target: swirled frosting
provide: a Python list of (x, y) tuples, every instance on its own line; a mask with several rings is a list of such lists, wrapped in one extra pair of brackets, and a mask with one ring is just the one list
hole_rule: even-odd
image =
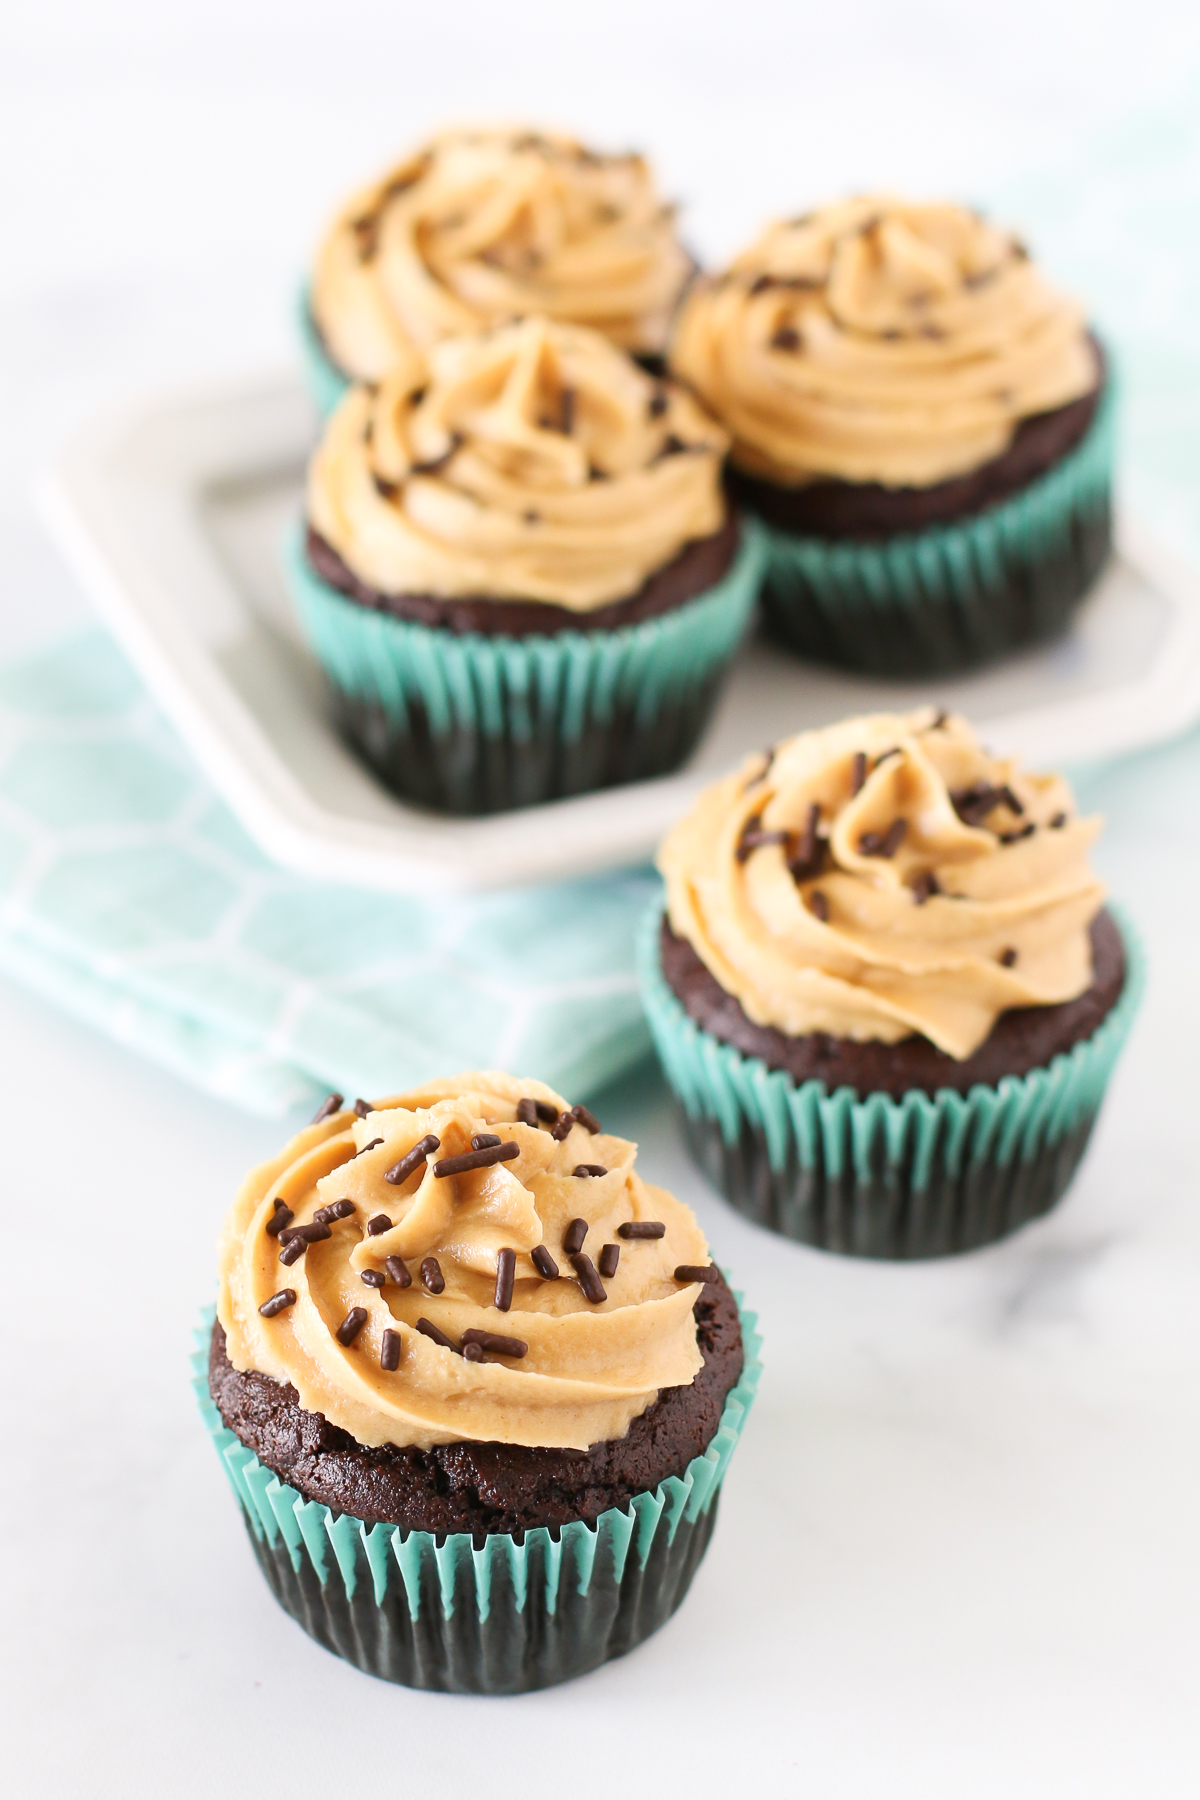
[[(563, 1112), (568, 1103), (540, 1082), (473, 1072), (387, 1100), (361, 1120), (344, 1111), (303, 1131), (273, 1160), (252, 1171), (227, 1218), (221, 1239), (218, 1313), (232, 1364), (294, 1385), (301, 1403), (368, 1446), (387, 1443), (422, 1446), (466, 1440), (580, 1449), (621, 1436), (664, 1388), (691, 1383), (702, 1364), (692, 1310), (700, 1288), (673, 1279), (676, 1266), (708, 1263), (707, 1244), (691, 1211), (665, 1191), (645, 1185), (634, 1169), (636, 1145), (577, 1124), (558, 1142), (547, 1125), (519, 1122), (517, 1105), (525, 1096)], [(576, 1217), (588, 1221), (584, 1250), (596, 1263), (605, 1242), (621, 1246), (616, 1274), (603, 1278), (604, 1302), (587, 1299), (562, 1248), (565, 1228)], [(340, 1199), (354, 1206), (290, 1266), (280, 1266), (280, 1238), (267, 1231), (281, 1201), (293, 1213), (292, 1230)], [(434, 1163), (467, 1152), (479, 1133), (519, 1145), (517, 1158), (439, 1179)], [(494, 1333), (528, 1346), (522, 1357), (490, 1352), (475, 1362), (416, 1329), (423, 1318), (458, 1347), (470, 1330)], [(427, 1134), (440, 1146), (397, 1186), (383, 1178)], [(511, 1309), (495, 1307), (498, 1255), (516, 1252)], [(392, 1256), (411, 1269), (412, 1285), (367, 1286), (363, 1272), (383, 1271)], [(665, 1224), (663, 1238), (621, 1240), (617, 1228), (638, 1219)], [(399, 1366), (389, 1371), (380, 1364), (385, 1330), (400, 1334)], [(437, 1261), (445, 1291), (429, 1293), (418, 1269), (430, 1255)], [(546, 1280), (530, 1254), (541, 1244), (549, 1248), (562, 1274)], [(354, 1308), (365, 1309), (366, 1319), (348, 1345), (337, 1333)], [(265, 1318), (261, 1306), (285, 1288), (295, 1292), (295, 1302)], [(572, 1173), (585, 1163), (606, 1172), (588, 1177)], [(367, 1230), (381, 1214), (389, 1222), (384, 1229)]]
[(727, 437), (682, 389), (653, 379), (595, 331), (532, 318), (436, 345), (422, 366), (396, 370), (375, 390), (353, 388), (335, 410), (310, 467), (308, 519), (362, 581), (381, 593), (546, 601), (581, 613), (634, 593), (689, 542), (716, 533), (726, 516), (719, 473)]
[(884, 195), (829, 206), (795, 221), (776, 223), (722, 275), (696, 284), (681, 310), (671, 349), (671, 368), (695, 389), (734, 436), (732, 459), (742, 470), (778, 485), (795, 486), (819, 479), (923, 488), (972, 470), (1004, 452), (1022, 419), (1066, 405), (1096, 388), (1100, 370), (1081, 307), (1046, 283), (1017, 239), (966, 209), (948, 204), (910, 204)]
[(670, 922), (753, 1021), (795, 1037), (819, 1031), (843, 1038), (892, 1042), (919, 1033), (959, 1060), (977, 1050), (1005, 1009), (1062, 1002), (1080, 995), (1093, 981), (1089, 928), (1105, 891), (1089, 867), (1087, 854), (1101, 821), (1076, 817), (1069, 788), (1057, 775), (1033, 775), (982, 750), (964, 719), (923, 710), (905, 715), (873, 715), (796, 736), (705, 792), (660, 848)]
[(600, 155), (565, 137), (532, 131), (456, 131), (443, 133), (350, 201), (339, 214), (318, 251), (311, 292), (313, 315), (334, 361), (353, 378), (373, 382), (443, 338), (469, 332), (489, 322), (536, 313), (592, 327), (634, 354), (663, 352), (670, 318), (693, 265), (674, 232), (674, 208), (661, 203), (646, 162), (638, 155)]

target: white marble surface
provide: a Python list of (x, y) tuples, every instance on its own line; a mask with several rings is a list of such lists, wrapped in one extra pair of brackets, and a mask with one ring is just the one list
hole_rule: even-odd
[[(186, 1386), (189, 1326), (211, 1289), (214, 1232), (236, 1179), (282, 1132), (193, 1093), (10, 987), (0, 987), (0, 1054), (7, 1119), (0, 1369), (5, 1426), (0, 1487), (0, 1759), (13, 1793), (130, 1798), (395, 1791), (455, 1797), (798, 1795), (854, 1800), (1193, 1796), (1200, 1787), (1197, 1500), (1200, 1472), (1200, 1256), (1196, 897), (1200, 737), (1085, 778), (1085, 797), (1109, 814), (1100, 863), (1150, 940), (1151, 986), (1089, 1158), (1066, 1204), (1007, 1245), (941, 1265), (899, 1269), (824, 1258), (745, 1227), (690, 1172), (652, 1076), (608, 1097), (605, 1120), (639, 1138), (645, 1164), (697, 1206), (719, 1257), (758, 1303), (767, 1343), (760, 1400), (726, 1482), (720, 1527), (684, 1610), (650, 1645), (581, 1683), (504, 1703), (413, 1695), (371, 1682), (317, 1649), (278, 1611), (262, 1583)], [(284, 353), (280, 308), (316, 202), (438, 110), (533, 110), (672, 146), (673, 174), (710, 194), (705, 241), (728, 233), (735, 157), (780, 183), (779, 151), (804, 161), (806, 191), (894, 168), (895, 179), (932, 182), (952, 140), (960, 184), (988, 177), (1021, 142), (1036, 149), (1170, 78), (1200, 47), (1195, 13), (1150, 0), (1130, 32), (1127, 6), (994, 5), (980, 21), (955, 4), (849, 5), (833, 15), (759, 5), (650, 9), (651, 66), (606, 43), (578, 58), (596, 14), (452, 6), (414, 13), (418, 58), (404, 57), (407, 9), (211, 5), (167, 26), (168, 9), (57, 3), (13, 20), (13, 54), (0, 64), (0, 183), (11, 255), (0, 268), (5, 407), (0, 420), (0, 651), (35, 640), (81, 605), (31, 520), (25, 482), (38, 457), (94, 405), (135, 385)], [(364, 100), (351, 71), (372, 43)]]

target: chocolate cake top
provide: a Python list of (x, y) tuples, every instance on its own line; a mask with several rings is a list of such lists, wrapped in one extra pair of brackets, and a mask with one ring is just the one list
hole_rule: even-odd
[(905, 488), (935, 485), (984, 465), (1004, 452), (1022, 420), (1063, 407), (1098, 387), (1102, 369), (1080, 305), (1044, 280), (1018, 239), (966, 208), (873, 195), (846, 201), (771, 227), (721, 275), (696, 283), (683, 306), (672, 338), (671, 367), (694, 388), (733, 434), (732, 462), (745, 473), (788, 487), (829, 479)]
[(753, 1023), (796, 1037), (812, 1033), (891, 1043), (918, 1033), (955, 1059), (971, 1056), (1006, 1009), (1055, 1005), (1081, 995), (1093, 981), (1089, 928), (1105, 892), (1089, 865), (1088, 852), (1102, 821), (1076, 818), (1071, 792), (1060, 776), (1024, 774), (1015, 762), (990, 756), (962, 718), (925, 708), (908, 714), (867, 716), (796, 736), (704, 792), (659, 850), (671, 925)]
[(663, 1389), (689, 1385), (701, 1366), (693, 1307), (712, 1271), (704, 1237), (689, 1208), (635, 1173), (636, 1146), (604, 1132), (595, 1116), (539, 1083), (495, 1073), (470, 1073), (355, 1110), (343, 1110), (339, 1096), (275, 1158), (250, 1174), (227, 1218), (221, 1241), (218, 1311), (232, 1365), (292, 1386), (301, 1405), (366, 1446), (386, 1444), (426, 1447), (465, 1440), (579, 1450), (622, 1435)]

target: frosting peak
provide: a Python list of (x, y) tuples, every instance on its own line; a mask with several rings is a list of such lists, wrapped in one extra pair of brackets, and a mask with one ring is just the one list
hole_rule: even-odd
[(596, 332), (535, 317), (436, 345), (423, 363), (396, 369), (375, 392), (353, 388), (336, 409), (310, 469), (309, 520), (367, 585), (383, 592), (541, 600), (582, 612), (630, 595), (689, 542), (715, 533), (725, 520), (719, 473), (726, 436), (683, 390), (651, 378)]
[(1105, 893), (1086, 859), (1101, 822), (1075, 818), (1071, 792), (1059, 776), (1029, 774), (981, 749), (964, 720), (925, 709), (906, 715), (873, 715), (797, 736), (705, 792), (659, 851), (671, 923), (753, 1021), (799, 1037), (813, 1032), (890, 1042), (919, 1033), (959, 1060), (979, 1048), (1002, 1010), (1075, 999), (1093, 980), (1088, 929)]
[[(351, 1433), (360, 1444), (430, 1445), (463, 1440), (581, 1449), (622, 1435), (664, 1387), (690, 1384), (702, 1364), (692, 1312), (698, 1287), (674, 1280), (675, 1267), (708, 1262), (706, 1243), (689, 1209), (636, 1175), (635, 1145), (577, 1123), (559, 1140), (545, 1123), (518, 1119), (522, 1099), (561, 1114), (568, 1104), (541, 1083), (474, 1072), (385, 1101), (362, 1121), (344, 1112), (309, 1128), (249, 1177), (223, 1227), (218, 1311), (231, 1363), (295, 1385), (301, 1405)], [(588, 1223), (583, 1249), (597, 1263), (603, 1243), (621, 1247), (615, 1274), (603, 1278), (604, 1300), (588, 1299), (562, 1246), (572, 1219)], [(439, 1175), (436, 1164), (468, 1154), (479, 1137), (518, 1148), (487, 1166)], [(284, 1232), (311, 1225), (317, 1234), (294, 1262), (280, 1266), (279, 1208), (290, 1211)], [(461, 1355), (470, 1333), (492, 1335), (520, 1348), (520, 1355), (490, 1345), (480, 1360)], [(439, 1144), (395, 1184), (384, 1177), (429, 1136)], [(623, 1240), (618, 1228), (634, 1221), (661, 1221), (665, 1236)], [(496, 1307), (501, 1252), (510, 1253), (511, 1307)], [(532, 1253), (546, 1246), (560, 1268), (560, 1278), (546, 1279)], [(285, 1288), (296, 1298), (265, 1317), (260, 1308)], [(385, 1332), (398, 1334), (394, 1368), (382, 1362)], [(388, 1258), (399, 1258), (411, 1281), (402, 1286), (387, 1272)], [(364, 1314), (349, 1342), (341, 1329), (357, 1308)], [(433, 1257), (438, 1278), (426, 1281), (420, 1266)], [(576, 1174), (584, 1164), (603, 1173)]]
[(721, 276), (697, 283), (681, 311), (671, 351), (672, 368), (691, 384), (734, 435), (733, 461), (750, 473), (787, 487), (829, 478), (894, 486), (929, 486), (974, 469), (1005, 451), (1021, 419), (1065, 405), (1094, 389), (1100, 374), (1081, 308), (1044, 281), (1018, 240), (966, 208), (869, 195), (773, 225)]
[(693, 265), (674, 233), (674, 209), (661, 203), (645, 160), (637, 155), (600, 155), (563, 136), (524, 130), (454, 130), (440, 135), (345, 205), (319, 248), (311, 295), (313, 314), (335, 362), (355, 379), (378, 382), (393, 366), (438, 341), (504, 318), (536, 312), (593, 327), (632, 353), (658, 354), (665, 348), (668, 322)]

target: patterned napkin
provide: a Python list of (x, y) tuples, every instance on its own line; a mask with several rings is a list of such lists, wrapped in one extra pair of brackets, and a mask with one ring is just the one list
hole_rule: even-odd
[(263, 857), (192, 763), (109, 637), (92, 627), (55, 646), (0, 669), (0, 968), (90, 1023), (208, 1090), (259, 1112), (309, 1105), (330, 1088), (369, 1097), (457, 1068), (497, 1066), (537, 1075), (580, 1098), (637, 1061), (649, 1048), (633, 975), (633, 929), (655, 886), (649, 871), (431, 904), (310, 882), (280, 870)]

